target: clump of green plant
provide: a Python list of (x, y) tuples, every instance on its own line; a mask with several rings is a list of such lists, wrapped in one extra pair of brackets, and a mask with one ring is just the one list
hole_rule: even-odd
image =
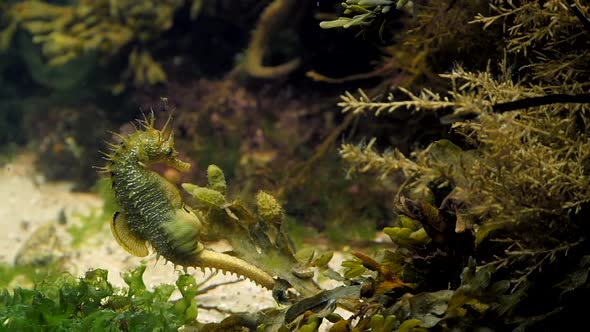
[(0, 289), (9, 288), (13, 285), (18, 283), (20, 286), (32, 284), (36, 281), (44, 278), (49, 275), (57, 273), (61, 270), (58, 263), (52, 263), (46, 266), (41, 269), (36, 266), (26, 266), (12, 265), (5, 263), (0, 263)]
[[(107, 280), (108, 274), (106, 270), (98, 269), (88, 271), (84, 277), (76, 278), (68, 274), (64, 274), (40, 281), (33, 289), (17, 288), (11, 291), (5, 289), (0, 292), (0, 320), (3, 330), (12, 331), (62, 330), (79, 331), (85, 330), (92, 331), (137, 331), (148, 330), (175, 331), (183, 325), (194, 320), (197, 314), (195, 296), (197, 287), (195, 279), (188, 275), (180, 275), (175, 285), (160, 285), (151, 290), (146, 287), (142, 279), (145, 266), (141, 266), (123, 275), (123, 278), (129, 287), (121, 289), (114, 288)], [(170, 300), (172, 294), (177, 288), (183, 297), (175, 302)]]
[[(368, 26), (372, 24), (382, 25), (387, 22), (387, 14), (395, 9), (399, 9), (406, 5), (410, 0), (402, 0), (398, 1), (388, 0), (349, 0), (341, 3), (344, 8), (343, 16), (338, 17), (336, 20), (324, 21), (320, 23), (321, 27), (326, 29), (335, 28), (348, 28), (358, 26)], [(416, 8), (415, 0), (413, 2), (414, 8)], [(377, 19), (380, 23), (374, 23)]]

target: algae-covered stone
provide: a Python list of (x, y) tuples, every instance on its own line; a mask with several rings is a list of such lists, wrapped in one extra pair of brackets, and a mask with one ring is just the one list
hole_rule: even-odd
[(49, 223), (42, 225), (29, 237), (16, 254), (14, 262), (15, 266), (23, 266), (36, 267), (47, 266), (58, 261), (63, 255), (62, 245), (60, 239), (57, 235), (56, 229), (54, 223)]

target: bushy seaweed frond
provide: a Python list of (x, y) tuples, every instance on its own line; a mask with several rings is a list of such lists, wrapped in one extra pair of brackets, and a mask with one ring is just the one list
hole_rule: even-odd
[(377, 152), (373, 147), (374, 139), (364, 146), (351, 144), (342, 144), (340, 152), (342, 158), (349, 162), (351, 166), (349, 170), (350, 173), (357, 172), (361, 173), (372, 172), (379, 174), (383, 178), (396, 171), (402, 171), (407, 176), (411, 176), (428, 170), (405, 156), (398, 149), (382, 153)]
[[(505, 221), (515, 220), (531, 213), (536, 214), (542, 211), (557, 215), (565, 213), (564, 209), (576, 208), (590, 200), (590, 190), (586, 164), (590, 158), (590, 144), (587, 135), (589, 129), (588, 106), (583, 104), (550, 104), (528, 109), (500, 113), (494, 111), (494, 106), (515, 100), (530, 98), (542, 95), (544, 89), (537, 86), (527, 87), (511, 82), (505, 65), (501, 67), (502, 74), (496, 79), (489, 72), (469, 73), (459, 67), (451, 73), (442, 76), (452, 80), (453, 89), (445, 98), (426, 90), (417, 96), (403, 89), (412, 99), (408, 101), (370, 102), (364, 93), (358, 99), (347, 93), (340, 104), (344, 111), (362, 112), (369, 108), (377, 113), (384, 111), (392, 112), (401, 107), (435, 110), (453, 106), (455, 111), (446, 118), (453, 121), (455, 130), (465, 136), (470, 144), (476, 147), (479, 155), (478, 162), (464, 170), (473, 188), (464, 188), (465, 199), (475, 207), (478, 202), (495, 202), (488, 206), (503, 206), (502, 211), (493, 214)], [(427, 174), (428, 164), (419, 166), (397, 151), (379, 154), (372, 150), (370, 145), (366, 148), (344, 144), (340, 154), (351, 163), (354, 170), (375, 170), (383, 177), (399, 169), (408, 175), (418, 173)], [(477, 115), (477, 121), (467, 121), (461, 120), (466, 114)], [(484, 214), (490, 213), (480, 205), (477, 210)], [(414, 156), (419, 160), (424, 153), (418, 152)], [(535, 195), (529, 195), (529, 190), (534, 190)], [(581, 88), (574, 92), (582, 92)]]
[(553, 0), (541, 2), (528, 0), (517, 3), (510, 1), (502, 1), (496, 6), (491, 5), (492, 11), (489, 15), (478, 14), (471, 23), (482, 23), (485, 29), (495, 23), (501, 23), (507, 35), (506, 50), (511, 53), (522, 55), (522, 68), (531, 70), (533, 78), (559, 84), (587, 78), (590, 73), (590, 55), (588, 38), (582, 37), (590, 33), (588, 19), (590, 7), (588, 3), (578, 0)]
[[(489, 16), (479, 14), (471, 23), (483, 23), (486, 29), (501, 21), (507, 36), (503, 52), (491, 55), (486, 69), (467, 70), (461, 65), (439, 76), (449, 82), (446, 94), (423, 88), (418, 93), (399, 87), (383, 101), (373, 100), (361, 90), (357, 96), (347, 92), (339, 104), (345, 112), (379, 114), (404, 109), (439, 112), (442, 122), (450, 124), (454, 134), (460, 135), (459, 146), (445, 140), (436, 141), (424, 149), (418, 149), (407, 156), (393, 147), (383, 152), (376, 151), (374, 139), (367, 145), (344, 144), (339, 153), (350, 165), (350, 172), (372, 172), (381, 178), (402, 174), (405, 181), (394, 200), (394, 208), (400, 215), (395, 226), (384, 230), (403, 250), (397, 249), (388, 254), (401, 257), (427, 282), (433, 277), (425, 266), (435, 266), (438, 253), (445, 252), (443, 265), (451, 286), (457, 271), (448, 271), (450, 264), (465, 269), (461, 278), (464, 284), (469, 273), (483, 287), (478, 292), (502, 289), (503, 294), (486, 297), (482, 293), (462, 294), (462, 286), (455, 290), (447, 305), (446, 325), (487, 322), (486, 318), (455, 308), (465, 306), (466, 298), (506, 302), (507, 310), (496, 310), (489, 307), (471, 308), (496, 315), (511, 315), (539, 297), (535, 292), (552, 288), (548, 296), (563, 304), (568, 301), (558, 289), (575, 283), (566, 275), (580, 270), (578, 262), (587, 260), (588, 244), (588, 227), (585, 222), (590, 204), (590, 96), (588, 92), (589, 46), (586, 32), (588, 5), (573, 1), (523, 1), (518, 4), (510, 1), (494, 2)], [(500, 324), (519, 324), (522, 328), (535, 324), (533, 320), (545, 321), (559, 310), (551, 305), (532, 309), (528, 308), (521, 314), (529, 317), (534, 313), (536, 317), (511, 323), (507, 320)], [(424, 239), (425, 234), (430, 241), (423, 246), (417, 245), (416, 238)], [(561, 316), (576, 319), (575, 311), (565, 312)], [(585, 278), (571, 289), (588, 286)], [(453, 316), (461, 320), (452, 322)], [(471, 257), (469, 265), (465, 257)]]
[(338, 106), (342, 107), (343, 112), (361, 113), (367, 110), (372, 110), (377, 116), (382, 112), (393, 112), (401, 108), (411, 108), (416, 110), (427, 109), (431, 110), (454, 106), (461, 106), (458, 102), (451, 101), (447, 98), (435, 93), (428, 89), (423, 89), (419, 97), (415, 95), (407, 89), (400, 87), (399, 90), (406, 94), (411, 100), (406, 100), (396, 101), (393, 94), (389, 94), (387, 102), (374, 102), (361, 90), (359, 90), (359, 97), (355, 97), (352, 93), (348, 92), (341, 96), (342, 102), (338, 103)]

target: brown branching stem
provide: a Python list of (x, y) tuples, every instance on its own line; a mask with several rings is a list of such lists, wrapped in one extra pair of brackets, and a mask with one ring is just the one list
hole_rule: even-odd
[(322, 159), (328, 152), (342, 132), (349, 126), (355, 117), (355, 113), (349, 113), (339, 126), (333, 129), (326, 139), (316, 148), (312, 157), (307, 160), (299, 167), (294, 169), (287, 178), (290, 179), (280, 188), (278, 195), (280, 197), (286, 192), (297, 186), (301, 186), (304, 181), (310, 176), (312, 168), (316, 165), (318, 161)]
[[(219, 287), (236, 283), (240, 282), (246, 279), (242, 278), (239, 278), (237, 279), (223, 282), (210, 285), (199, 289), (197, 293), (197, 295), (205, 294), (206, 293), (215, 289)], [(215, 274), (211, 274), (206, 280), (210, 280)], [(205, 282), (201, 281), (201, 285)]]
[[(571, 243), (565, 243), (554, 248), (544, 249), (537, 249), (537, 250), (525, 248), (519, 243), (512, 239), (493, 239), (492, 242), (512, 242), (512, 245), (505, 250), (506, 257), (495, 256), (496, 260), (478, 267), (478, 270), (489, 266), (493, 266), (497, 269), (500, 269), (510, 265), (514, 261), (527, 257), (537, 257), (535, 264), (529, 266), (523, 271), (519, 271), (520, 277), (510, 280), (515, 284), (513, 289), (515, 289), (521, 284), (526, 281), (529, 275), (538, 270), (540, 271), (547, 261), (552, 262), (559, 253), (566, 255), (570, 249), (582, 243), (584, 239)], [(518, 250), (512, 250), (513, 247), (518, 247)]]
[(497, 113), (501, 113), (521, 109), (532, 107), (535, 107), (553, 104), (576, 103), (590, 103), (590, 93), (586, 93), (584, 94), (571, 95), (567, 94), (552, 94), (543, 96), (527, 98), (508, 102), (500, 103), (493, 105), (492, 110)]
[(275, 78), (287, 75), (300, 66), (300, 59), (296, 58), (282, 64), (274, 66), (266, 66), (262, 63), (265, 54), (268, 48), (271, 36), (287, 21), (297, 7), (296, 1), (290, 0), (275, 0), (268, 5), (260, 16), (256, 28), (252, 34), (248, 47), (245, 53), (245, 60), (242, 65), (243, 70), (250, 76), (258, 78)]
[(580, 10), (576, 4), (573, 0), (566, 0), (566, 1), (569, 6), (571, 10), (578, 19), (584, 26), (587, 31), (590, 32), (590, 20), (587, 18), (585, 16)]

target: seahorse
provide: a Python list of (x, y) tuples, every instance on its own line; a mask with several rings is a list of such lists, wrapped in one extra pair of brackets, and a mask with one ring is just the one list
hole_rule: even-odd
[(272, 276), (255, 266), (236, 257), (206, 249), (199, 241), (200, 232), (206, 225), (199, 213), (185, 205), (178, 188), (156, 172), (149, 168), (149, 164), (162, 163), (182, 172), (188, 171), (191, 165), (178, 159), (178, 153), (174, 147), (174, 136), (170, 124), (170, 117), (161, 130), (154, 128), (155, 117), (152, 113), (140, 122), (141, 128), (131, 134), (125, 135), (118, 134), (121, 144), (111, 144), (111, 151), (104, 154), (108, 164), (101, 169), (108, 175), (119, 209), (115, 214), (111, 222), (111, 231), (118, 244), (131, 254), (142, 258), (149, 254), (149, 245), (159, 255), (176, 265), (217, 269), (233, 273), (247, 278), (268, 289), (273, 289), (275, 282)]

